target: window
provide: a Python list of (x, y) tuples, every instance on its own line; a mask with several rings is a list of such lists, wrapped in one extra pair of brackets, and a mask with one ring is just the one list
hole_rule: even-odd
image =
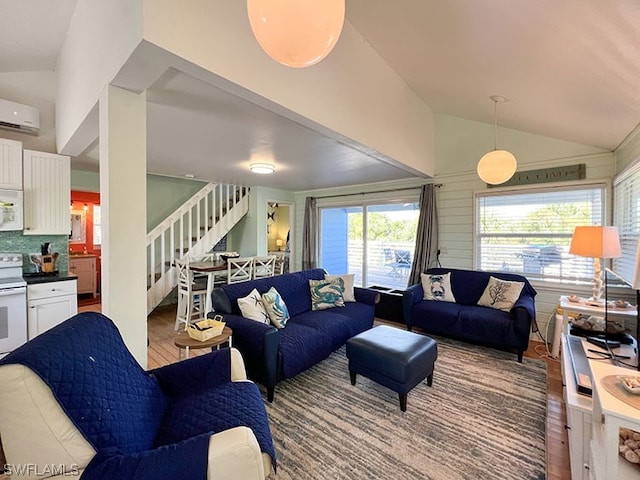
[(477, 193), (475, 197), (475, 264), (480, 270), (517, 272), (532, 278), (587, 281), (593, 276), (593, 259), (571, 255), (568, 251), (574, 227), (580, 225), (604, 225), (607, 183), (583, 183), (579, 185), (514, 190), (498, 192)]
[(408, 202), (396, 202), (390, 203), (376, 202), (376, 204), (329, 207), (320, 208), (319, 265), (331, 274), (351, 273), (355, 274), (355, 284), (362, 286), (380, 286), (392, 289), (406, 289), (413, 257), (419, 212), (419, 207), (414, 198)]
[(633, 276), (635, 266), (636, 252), (640, 235), (640, 161), (630, 169), (614, 181), (614, 225), (618, 227), (622, 253), (622, 257), (613, 261), (613, 270), (626, 280), (630, 281)]

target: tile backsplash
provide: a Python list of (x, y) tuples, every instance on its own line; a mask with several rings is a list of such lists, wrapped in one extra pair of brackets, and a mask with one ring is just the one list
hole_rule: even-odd
[(60, 253), (55, 268), (60, 271), (68, 271), (68, 236), (64, 235), (23, 235), (21, 231), (0, 231), (0, 253), (8, 252), (13, 253), (19, 252), (23, 254), (23, 272), (36, 272), (36, 267), (29, 260), (29, 253), (40, 253), (42, 244), (49, 242), (51, 246), (51, 251)]

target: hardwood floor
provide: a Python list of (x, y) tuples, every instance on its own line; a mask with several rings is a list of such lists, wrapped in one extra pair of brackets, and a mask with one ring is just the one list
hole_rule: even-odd
[[(560, 362), (556, 359), (546, 358), (546, 350), (542, 342), (531, 342), (530, 347), (525, 354), (526, 357), (544, 359), (547, 363), (547, 420), (546, 424), (547, 440), (547, 455), (548, 459), (547, 480), (567, 480), (571, 479), (567, 432), (565, 428), (566, 422), (566, 414), (562, 394), (562, 382)], [(149, 347), (148, 352), (148, 368), (151, 369), (178, 361), (178, 348), (174, 346), (173, 342), (175, 315), (175, 307), (168, 306), (156, 309), (148, 318)], [(206, 350), (195, 350), (192, 355), (206, 354)]]

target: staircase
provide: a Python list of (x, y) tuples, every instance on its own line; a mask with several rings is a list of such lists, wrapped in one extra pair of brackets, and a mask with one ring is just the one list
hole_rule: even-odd
[(189, 254), (198, 254), (207, 252), (226, 235), (247, 212), (249, 207), (249, 188), (235, 185), (222, 185), (209, 183), (175, 211), (147, 235), (147, 278), (149, 279), (147, 295), (147, 312), (149, 313), (177, 286), (177, 278), (172, 262)]

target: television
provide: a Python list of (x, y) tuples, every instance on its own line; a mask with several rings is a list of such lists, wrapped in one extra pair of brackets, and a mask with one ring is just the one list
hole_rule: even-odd
[[(610, 358), (615, 365), (635, 368), (640, 371), (640, 364), (638, 352), (638, 340), (640, 337), (640, 309), (638, 309), (640, 298), (640, 290), (636, 289), (636, 327), (633, 335), (623, 332), (615, 332), (609, 317), (609, 310), (611, 307), (609, 300), (609, 286), (613, 285), (633, 288), (633, 283), (616, 272), (608, 268), (605, 269), (604, 314), (605, 328), (604, 333), (587, 337), (587, 341), (597, 345), (607, 350)], [(617, 355), (613, 350), (622, 344), (633, 344), (636, 355), (636, 364), (629, 364), (629, 357)]]

